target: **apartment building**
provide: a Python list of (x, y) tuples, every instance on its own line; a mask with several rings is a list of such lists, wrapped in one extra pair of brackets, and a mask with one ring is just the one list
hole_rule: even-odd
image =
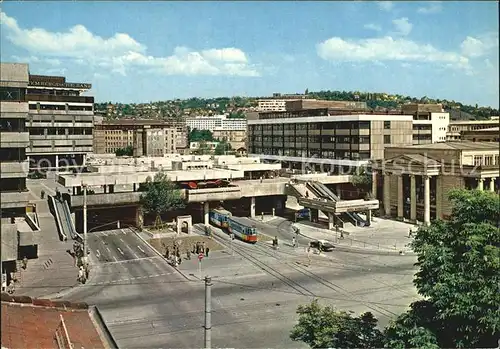
[(434, 143), (441, 142), (445, 142), (449, 124), (450, 122), (450, 118), (449, 113), (445, 112), (441, 104), (419, 104), (415, 103), (402, 106), (402, 114), (407, 115), (413, 115), (413, 145)]
[(448, 198), (449, 191), (457, 188), (487, 190), (498, 193), (500, 187), (499, 158), (499, 150), (498, 143), (461, 141), (419, 145), (403, 147), (389, 147), (385, 149), (385, 159), (377, 162), (373, 166), (372, 192), (383, 204), (385, 215), (413, 221), (419, 221), (428, 224), (435, 219), (448, 219), (451, 214), (452, 204)]
[(245, 131), (247, 127), (247, 120), (243, 118), (229, 118), (225, 115), (217, 115), (213, 116), (205, 116), (187, 117), (185, 120), (186, 126), (190, 129), (207, 130), (211, 131), (218, 130), (236, 130)]
[[(337, 172), (342, 166), (355, 167), (367, 164), (370, 159), (383, 159), (385, 147), (393, 145), (403, 146), (412, 144), (412, 131), (413, 119), (411, 115), (391, 114), (377, 114), (373, 112), (360, 113), (347, 110), (325, 108), (321, 109), (312, 109), (290, 112), (275, 112), (259, 113), (259, 120), (248, 120), (248, 154), (257, 155), (263, 159), (286, 162), (293, 168), (301, 168), (306, 162), (311, 169)], [(322, 164), (328, 164), (329, 168), (322, 168)]]
[(176, 128), (152, 128), (145, 126), (141, 129), (135, 129), (133, 132), (133, 148), (134, 150), (133, 155), (136, 157), (144, 156), (155, 157), (162, 157), (167, 154), (176, 154), (175, 139)]
[(494, 127), (490, 128), (487, 128), (479, 130), (463, 131), (461, 133), (461, 139), (465, 141), (482, 142), (500, 142), (500, 127)]
[(463, 132), (474, 131), (495, 127), (499, 127), (500, 124), (498, 119), (492, 119), (488, 120), (482, 120), (460, 121), (450, 121), (448, 128), (446, 136), (447, 141), (454, 141), (461, 140), (461, 136)]
[(221, 141), (224, 140), (228, 142), (231, 145), (232, 149), (237, 150), (242, 148), (246, 149), (247, 131), (245, 130), (227, 130), (215, 129), (212, 133), (214, 139)]
[(263, 98), (258, 100), (258, 104), (257, 111), (260, 112), (276, 112), (287, 111), (286, 103), (292, 101), (296, 101), (309, 98), (305, 95), (301, 94), (287, 94), (273, 93), (273, 96), (268, 98)]
[[(140, 144), (144, 141), (151, 140), (158, 136), (158, 130), (163, 130), (164, 138), (164, 148), (163, 153), (165, 154), (181, 152), (185, 149), (189, 149), (187, 129), (185, 125), (179, 122), (159, 120), (141, 119), (120, 119), (116, 120), (96, 121), (94, 133), (94, 152), (97, 154), (108, 154), (115, 153), (117, 149), (124, 148), (128, 146), (134, 146), (134, 134), (139, 143), (138, 137), (140, 137)], [(143, 137), (144, 130), (146, 130), (145, 136)], [(142, 151), (147, 148), (142, 147)], [(155, 132), (150, 130), (156, 130)]]
[(0, 165), (1, 169), (0, 176), (0, 194), (1, 198), (0, 207), (1, 229), (1, 262), (3, 271), (14, 271), (16, 261), (26, 255), (31, 256), (32, 249), (36, 249), (36, 244), (33, 239), (33, 232), (19, 232), (17, 225), (17, 220), (26, 216), (27, 207), (29, 203), (29, 193), (26, 186), (26, 180), (29, 169), (29, 165), (26, 154), (26, 149), (29, 145), (29, 134), (25, 125), (29, 109), (25, 97), (29, 81), (28, 64), (23, 64), (0, 63)]
[(26, 126), (30, 137), (29, 144), (26, 150), (30, 163), (30, 168), (43, 169), (54, 169), (84, 166), (86, 154), (92, 152), (93, 140), (94, 97), (84, 96), (83, 93), (91, 89), (91, 84), (85, 83), (72, 83), (66, 82), (66, 77), (56, 76), (29, 75), (29, 82), (26, 92), (26, 100), (29, 106), (29, 111)]

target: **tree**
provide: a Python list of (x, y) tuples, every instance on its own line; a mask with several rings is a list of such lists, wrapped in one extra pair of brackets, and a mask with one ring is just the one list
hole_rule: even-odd
[(368, 172), (365, 168), (361, 168), (361, 169), (357, 171), (357, 173), (353, 175), (351, 180), (353, 185), (359, 188), (367, 191), (371, 191), (372, 179), (371, 173)]
[(454, 190), (449, 194), (453, 204), (452, 216), (449, 222), (436, 221), (430, 226), (419, 230), (412, 245), (419, 258), (417, 264), (420, 268), (414, 281), (418, 291), (424, 300), (412, 304), (409, 311), (402, 315), (385, 330), (391, 347), (420, 347), (420, 343), (427, 343), (427, 347), (495, 347), (500, 336), (500, 317), (497, 312), (500, 307), (500, 236), (499, 232), (500, 210), (500, 197), (494, 193), (479, 191)]
[(209, 130), (199, 130), (195, 128), (192, 130), (190, 130), (188, 138), (190, 143), (191, 142), (208, 141), (214, 141), (213, 136), (211, 131)]
[(218, 143), (214, 151), (214, 155), (224, 155), (233, 150), (231, 144), (224, 139)]
[(199, 141), (199, 145), (198, 149), (194, 150), (193, 153), (193, 154), (198, 155), (207, 155), (211, 153), (211, 150), (207, 143), (208, 142), (201, 140), (203, 141)]
[(164, 172), (159, 172), (154, 177), (153, 181), (150, 176), (141, 188), (144, 192), (140, 198), (140, 202), (144, 210), (149, 213), (154, 213), (156, 217), (156, 222), (161, 221), (160, 216), (162, 214), (172, 210), (182, 208), (185, 206), (181, 195), (181, 191), (176, 187), (175, 183), (171, 182), (168, 177)]
[(132, 145), (128, 145), (128, 146), (124, 148), (120, 148), (115, 151), (116, 156), (133, 156), (133, 147)]
[(298, 324), (296, 324), (291, 333), (290, 338), (295, 341), (301, 341), (307, 344), (312, 348), (378, 348), (383, 346), (383, 337), (381, 332), (376, 328), (377, 322), (373, 315), (369, 312), (363, 314), (359, 317), (353, 317), (348, 313), (341, 311), (337, 311), (329, 306), (321, 307), (316, 299), (309, 304), (299, 306), (297, 312), (299, 316)]

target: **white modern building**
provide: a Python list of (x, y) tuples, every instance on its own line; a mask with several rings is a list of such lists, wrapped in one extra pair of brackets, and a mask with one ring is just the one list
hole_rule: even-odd
[(226, 130), (245, 131), (247, 128), (247, 120), (242, 118), (229, 118), (225, 115), (218, 115), (214, 116), (205, 116), (189, 117), (185, 119), (186, 124), (191, 130), (195, 129), (202, 130), (207, 130), (211, 131), (218, 130)]
[(403, 106), (402, 109), (403, 114), (413, 116), (413, 145), (437, 143), (446, 141), (446, 136), (450, 122), (450, 118), (449, 113), (445, 112), (441, 104), (409, 104)]

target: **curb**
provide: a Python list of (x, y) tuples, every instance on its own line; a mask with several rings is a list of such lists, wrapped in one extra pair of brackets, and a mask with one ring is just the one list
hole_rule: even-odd
[(167, 265), (175, 270), (188, 281), (199, 281), (199, 279), (193, 280), (178, 268), (173, 267), (168, 263), (163, 255), (158, 251), (147, 241), (140, 235), (140, 232), (134, 232), (139, 238), (142, 242), (156, 254), (161, 257), (161, 258)]

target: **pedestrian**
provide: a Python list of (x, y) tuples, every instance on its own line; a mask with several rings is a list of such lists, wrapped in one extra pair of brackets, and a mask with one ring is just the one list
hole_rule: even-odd
[(201, 253), (205, 253), (206, 249), (205, 242), (203, 242), (202, 246)]
[(191, 252), (194, 254), (195, 252), (196, 254), (196, 244), (193, 243)]
[(309, 193), (310, 192), (306, 191), (306, 198), (309, 198)]
[(209, 247), (206, 247), (205, 252), (206, 257), (208, 257), (209, 253), (209, 249), (210, 251)]
[(45, 195), (45, 192), (42, 188), (41, 193), (41, 199), (44, 199)]
[(199, 254), (199, 242), (196, 242), (196, 252), (194, 253)]
[(191, 260), (191, 252), (188, 248), (186, 252), (187, 258), (189, 260)]
[(165, 257), (168, 259), (170, 256), (170, 248), (167, 246), (166, 248)]
[(25, 255), (22, 262), (23, 266), (23, 270), (24, 269), (26, 270), (27, 268), (28, 260), (26, 256)]
[(295, 249), (296, 246), (296, 239), (294, 236), (292, 239), (292, 244)]

